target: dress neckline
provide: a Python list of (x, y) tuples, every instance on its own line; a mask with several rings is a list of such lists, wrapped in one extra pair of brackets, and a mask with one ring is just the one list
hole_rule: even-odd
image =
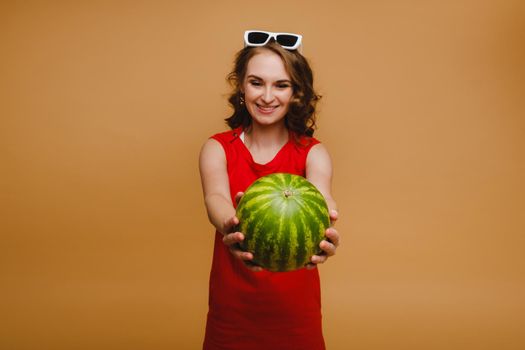
[(241, 147), (248, 158), (252, 164), (253, 164), (257, 167), (267, 167), (271, 165), (277, 161), (280, 157), (280, 156), (284, 151), (289, 146), (292, 141), (292, 136), (289, 130), (288, 131), (288, 139), (286, 143), (278, 150), (272, 159), (265, 163), (264, 164), (256, 162), (253, 157), (250, 151), (247, 147), (244, 142), (244, 132), (241, 128), (238, 132), (240, 144), (241, 144)]

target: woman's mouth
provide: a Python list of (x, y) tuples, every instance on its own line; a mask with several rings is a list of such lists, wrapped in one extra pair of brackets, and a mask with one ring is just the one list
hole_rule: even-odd
[(262, 106), (258, 104), (256, 104), (257, 107), (260, 112), (264, 114), (269, 114), (273, 112), (278, 106)]

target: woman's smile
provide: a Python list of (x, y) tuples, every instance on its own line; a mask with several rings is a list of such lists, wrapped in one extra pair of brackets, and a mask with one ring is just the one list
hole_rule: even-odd
[(265, 106), (258, 104), (256, 104), (257, 107), (259, 112), (263, 114), (269, 114), (273, 113), (274, 110), (280, 106)]

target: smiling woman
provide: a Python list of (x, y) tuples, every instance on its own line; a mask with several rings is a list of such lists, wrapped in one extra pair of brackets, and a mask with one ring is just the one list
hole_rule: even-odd
[(204, 197), (209, 219), (216, 229), (213, 261), (210, 277), (209, 302), (204, 349), (303, 349), (320, 350), (325, 348), (322, 331), (319, 275), (316, 266), (334, 254), (339, 242), (339, 234), (332, 226), (325, 230), (325, 237), (317, 247), (323, 252), (306, 258), (308, 262), (302, 269), (286, 272), (271, 272), (256, 265), (253, 253), (240, 250), (240, 242), (244, 240), (244, 233), (236, 231), (239, 223), (235, 209), (245, 190), (260, 177), (275, 173), (287, 173), (303, 176), (318, 189), (328, 204), (332, 224), (337, 218), (336, 204), (331, 195), (332, 166), (328, 153), (322, 144), (313, 137), (315, 125), (315, 106), (320, 97), (313, 89), (313, 74), (306, 59), (296, 49), (299, 45), (291, 34), (283, 38), (275, 33), (262, 32), (261, 36), (252, 37), (245, 35), (245, 47), (237, 54), (233, 71), (227, 76), (234, 90), (228, 100), (235, 111), (226, 121), (231, 130), (213, 135), (202, 147), (199, 161)]
[[(274, 84), (271, 80), (267, 83), (265, 83), (265, 79), (253, 74), (248, 74), (247, 78), (248, 82), (244, 90), (255, 96), (260, 95), (261, 100), (261, 104), (256, 104), (263, 113), (271, 112), (280, 105), (273, 105), (270, 101), (275, 98), (280, 99), (284, 99), (286, 102), (285, 106), (287, 112), (292, 89), (291, 81), (289, 79), (283, 79), (277, 80)], [(283, 66), (281, 60), (274, 60), (277, 64), (276, 70), (283, 70)], [(250, 63), (252, 67), (262, 60), (254, 58)], [(256, 67), (255, 70), (260, 70), (260, 67)], [(251, 105), (247, 102), (247, 107)], [(276, 89), (275, 93), (272, 89)], [(283, 75), (288, 73), (284, 72)]]
[[(302, 135), (312, 136), (315, 128), (316, 104), (322, 98), (313, 89), (313, 73), (305, 57), (297, 51), (286, 50), (276, 42), (270, 40), (265, 46), (247, 47), (237, 54), (233, 71), (226, 77), (233, 89), (228, 101), (235, 112), (226, 121), (232, 129), (241, 126), (245, 128), (251, 127), (252, 119), (253, 105), (249, 105), (250, 101), (244, 106), (245, 98), (255, 97), (249, 92), (256, 91), (266, 95), (259, 98), (260, 107), (278, 106), (271, 101), (273, 93), (277, 99), (290, 94), (286, 108), (284, 123), (288, 129)], [(248, 91), (249, 86), (253, 88)]]
[(283, 120), (288, 111), (291, 98), (293, 94), (293, 90), (289, 76), (280, 57), (273, 52), (267, 51), (259, 54), (255, 56), (249, 61), (247, 69), (247, 76), (244, 80), (240, 89), (242, 94), (244, 94), (244, 101), (247, 110), (251, 117), (251, 122), (263, 125), (271, 124)]

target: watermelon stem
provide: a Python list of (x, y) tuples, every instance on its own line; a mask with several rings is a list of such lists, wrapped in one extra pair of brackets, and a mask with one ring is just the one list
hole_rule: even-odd
[(287, 198), (293, 195), (293, 192), (287, 189), (287, 190), (284, 191), (284, 196)]

